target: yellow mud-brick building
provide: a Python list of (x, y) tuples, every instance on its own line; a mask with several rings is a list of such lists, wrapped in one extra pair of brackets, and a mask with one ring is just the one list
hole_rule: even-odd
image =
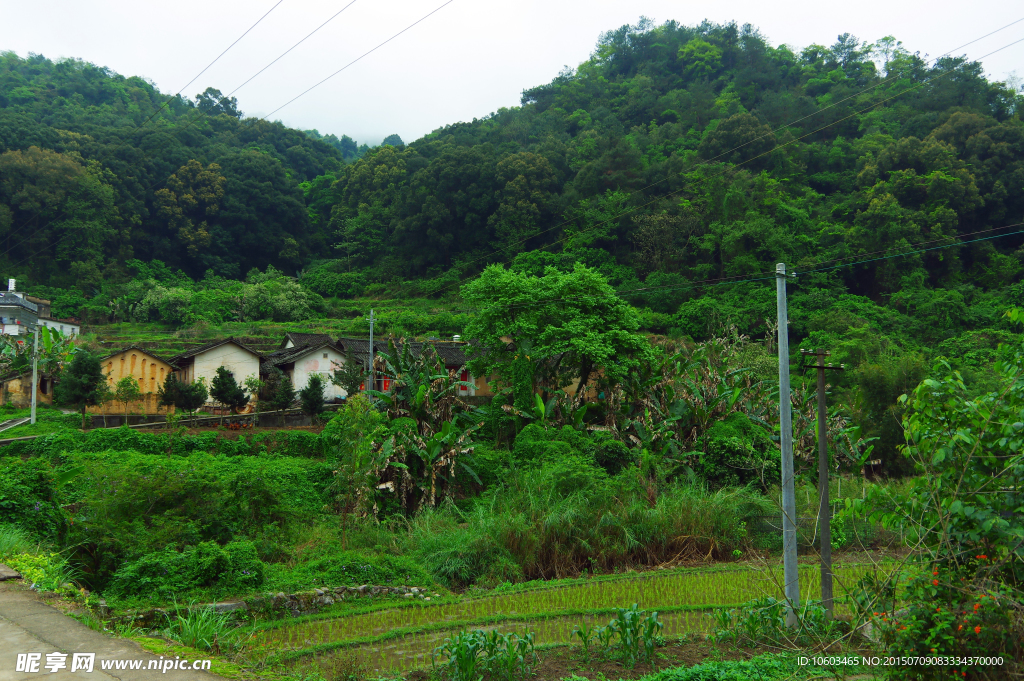
[[(142, 348), (133, 346), (109, 355), (101, 359), (101, 368), (107, 379), (111, 391), (123, 377), (131, 377), (137, 382), (140, 390), (143, 394), (143, 399), (128, 404), (129, 413), (138, 413), (155, 414), (160, 409), (158, 392), (168, 374), (174, 372), (175, 368), (167, 361)], [(87, 408), (88, 413), (124, 414), (124, 404), (114, 401), (109, 401), (101, 405)]]

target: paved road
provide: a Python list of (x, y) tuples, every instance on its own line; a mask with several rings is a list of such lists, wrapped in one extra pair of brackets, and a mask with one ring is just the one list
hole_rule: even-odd
[[(42, 681), (158, 681), (222, 681), (222, 677), (203, 671), (169, 669), (166, 673), (158, 670), (102, 670), (102, 662), (112, 660), (142, 660), (142, 667), (147, 667), (151, 660), (159, 661), (163, 659), (144, 650), (133, 641), (117, 638), (95, 631), (44, 603), (21, 582), (0, 582), (0, 681), (27, 681), (35, 679)], [(96, 653), (92, 672), (81, 671), (71, 672), (73, 653)], [(19, 653), (41, 653), (37, 672), (16, 671)], [(45, 668), (49, 653), (63, 653), (67, 655), (64, 669), (52, 672)]]

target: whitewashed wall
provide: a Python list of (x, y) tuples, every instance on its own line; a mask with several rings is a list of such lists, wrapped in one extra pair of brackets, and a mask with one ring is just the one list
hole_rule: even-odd
[(198, 354), (194, 358), (194, 364), (187, 380), (193, 381), (205, 377), (207, 387), (210, 387), (219, 367), (223, 366), (233, 373), (235, 382), (244, 386), (245, 379), (251, 376), (259, 377), (259, 360), (257, 356), (249, 351), (231, 343), (227, 343)]
[(307, 385), (310, 373), (317, 373), (323, 376), (325, 384), (325, 399), (346, 397), (347, 393), (343, 388), (330, 382), (330, 378), (334, 368), (344, 364), (344, 357), (339, 352), (327, 347), (311, 351), (295, 359), (294, 369), (289, 375), (296, 390), (302, 389)]

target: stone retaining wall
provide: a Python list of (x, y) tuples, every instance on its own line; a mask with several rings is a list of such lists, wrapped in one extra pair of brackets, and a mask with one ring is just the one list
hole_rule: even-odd
[[(309, 591), (286, 594), (282, 592), (254, 596), (243, 600), (201, 604), (193, 607), (212, 607), (214, 611), (223, 613), (243, 611), (281, 617), (288, 616), (294, 617), (317, 613), (323, 608), (350, 598), (400, 596), (404, 599), (419, 599), (427, 602), (440, 595), (422, 587), (362, 585), (358, 586), (323, 587)], [(145, 611), (127, 614), (112, 619), (118, 622), (131, 622), (137, 626), (147, 627), (158, 626), (170, 610), (164, 608), (156, 608)], [(105, 602), (101, 601), (98, 610), (101, 617), (110, 616), (110, 611)]]

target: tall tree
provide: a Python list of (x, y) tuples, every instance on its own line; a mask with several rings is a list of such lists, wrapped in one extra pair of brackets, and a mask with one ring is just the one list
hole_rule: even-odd
[[(530, 381), (541, 380), (549, 388), (563, 388), (577, 381), (577, 395), (582, 399), (592, 379), (599, 374), (609, 381), (617, 382), (652, 357), (651, 345), (637, 332), (639, 319), (634, 309), (618, 296), (603, 276), (577, 263), (572, 272), (563, 273), (550, 266), (540, 277), (508, 270), (499, 265), (491, 265), (475, 280), (463, 287), (463, 297), (468, 303), (479, 307), (480, 311), (467, 326), (465, 334), (479, 342), (468, 365), (474, 375), (483, 376), (498, 372), (509, 386), (526, 368), (534, 374)], [(533, 408), (531, 395), (526, 402), (527, 408)], [(522, 401), (525, 396), (519, 394), (516, 401)]]
[(82, 418), (82, 429), (86, 430), (86, 407), (100, 404), (106, 399), (108, 392), (106, 388), (107, 382), (102, 370), (99, 357), (85, 349), (80, 349), (74, 355), (70, 365), (62, 373), (61, 378), (55, 389), (55, 397), (60, 404), (73, 405), (80, 409)]
[(225, 407), (235, 411), (246, 405), (249, 400), (242, 387), (237, 384), (231, 371), (222, 366), (217, 369), (211, 384), (210, 393), (211, 397)]
[(318, 421), (320, 416), (325, 410), (324, 400), (325, 396), (325, 381), (323, 376), (318, 373), (310, 373), (308, 378), (307, 385), (299, 391), (299, 397), (303, 413), (310, 417), (314, 424)]
[(154, 196), (157, 213), (166, 220), (169, 228), (192, 257), (198, 255), (200, 248), (210, 245), (210, 230), (208, 219), (217, 214), (227, 180), (220, 172), (220, 167), (216, 162), (205, 167), (193, 158), (168, 179), (165, 188), (157, 191)]
[(125, 417), (125, 424), (127, 424), (129, 403), (143, 398), (143, 394), (136, 380), (133, 376), (125, 376), (118, 381), (115, 385), (113, 393), (114, 399), (124, 405)]

